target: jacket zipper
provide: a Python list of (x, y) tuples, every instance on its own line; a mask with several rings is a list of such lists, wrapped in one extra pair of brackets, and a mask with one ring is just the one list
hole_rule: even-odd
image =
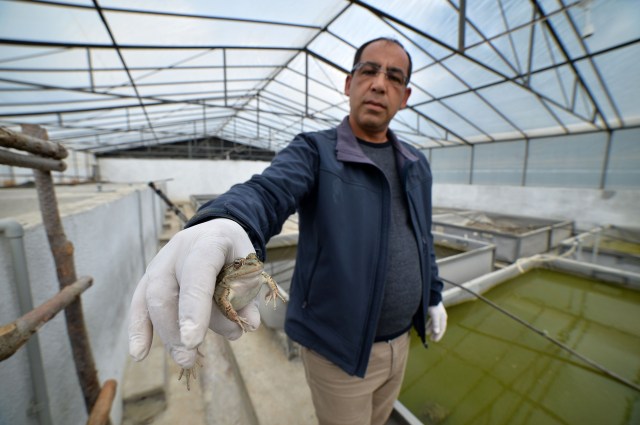
[[(380, 262), (384, 262), (383, 267), (378, 266), (376, 273), (376, 280), (373, 288), (367, 316), (367, 320), (365, 330), (365, 339), (361, 349), (358, 362), (356, 366), (356, 373), (361, 370), (365, 371), (369, 360), (369, 354), (370, 350), (365, 349), (372, 346), (373, 339), (369, 345), (369, 336), (372, 332), (371, 328), (375, 326), (377, 329), (377, 319), (374, 323), (374, 316), (373, 306), (378, 301), (377, 298), (380, 298), (380, 309), (382, 301), (383, 293), (380, 287), (382, 284), (381, 271), (387, 267), (386, 258)], [(389, 206), (386, 210), (386, 217), (384, 217), (384, 210), (382, 219), (383, 228), (388, 231), (390, 221), (390, 190), (389, 183), (385, 175), (376, 164), (371, 163), (379, 174), (381, 174), (386, 187), (383, 193), (382, 206), (386, 205)], [(385, 236), (381, 236), (381, 242), (378, 250), (381, 258), (383, 247), (386, 245), (388, 251), (388, 238), (385, 244), (382, 240)], [(375, 296), (378, 292), (382, 295)], [(379, 313), (376, 318), (379, 320)]]

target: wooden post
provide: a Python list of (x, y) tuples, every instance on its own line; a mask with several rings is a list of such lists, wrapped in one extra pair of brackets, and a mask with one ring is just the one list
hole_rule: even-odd
[[(66, 238), (59, 213), (52, 177), (49, 171), (34, 170), (34, 175), (43, 222), (56, 267), (60, 289), (64, 288), (77, 280), (73, 254), (73, 245)], [(90, 413), (98, 397), (100, 387), (83, 315), (81, 298), (77, 298), (65, 308), (65, 313), (68, 336), (72, 347), (73, 356), (85, 403), (86, 411)], [(39, 139), (48, 140), (47, 131), (36, 125), (22, 125), (22, 131), (28, 135)]]
[(86, 425), (106, 425), (110, 424), (110, 418), (109, 416), (113, 401), (115, 397), (117, 382), (111, 379), (106, 381), (100, 392), (98, 399), (93, 408)]
[[(25, 133), (16, 133), (6, 128), (0, 127), (0, 146), (17, 149), (35, 154), (41, 156), (56, 159), (63, 159), (68, 156), (68, 152), (64, 146), (59, 143), (49, 141), (40, 137), (35, 137)], [(28, 127), (38, 127), (30, 125)], [(25, 126), (22, 127), (24, 132)], [(44, 134), (46, 138), (46, 132)]]
[(51, 319), (61, 310), (67, 306), (92, 284), (92, 279), (88, 277), (84, 277), (79, 280), (67, 286), (54, 296), (36, 308), (28, 312), (24, 315), (8, 325), (0, 326), (0, 362), (11, 356), (23, 345), (27, 342), (32, 335), (43, 325)]

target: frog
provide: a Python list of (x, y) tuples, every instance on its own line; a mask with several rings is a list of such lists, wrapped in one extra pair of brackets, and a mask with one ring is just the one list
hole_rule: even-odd
[[(274, 310), (277, 306), (277, 298), (286, 301), (279, 292), (277, 285), (274, 279), (263, 270), (263, 264), (258, 258), (256, 253), (249, 253), (247, 257), (236, 258), (232, 263), (225, 265), (217, 276), (213, 300), (220, 309), (225, 317), (238, 324), (244, 333), (248, 330), (244, 327), (250, 323), (238, 314), (236, 310), (248, 305), (258, 294), (263, 284), (267, 284), (270, 290), (265, 298), (267, 305), (273, 300)], [(251, 290), (240, 296), (234, 292), (233, 281), (240, 278), (249, 277), (256, 274), (259, 274), (260, 283)], [(185, 375), (187, 390), (190, 390), (190, 378), (196, 379), (196, 367), (202, 367), (202, 364), (196, 356), (196, 363), (193, 368), (183, 368), (180, 373), (178, 381)], [(197, 349), (197, 355), (202, 358), (203, 356)]]
[[(238, 315), (236, 310), (246, 306), (257, 296), (263, 284), (267, 284), (270, 290), (265, 299), (267, 305), (272, 301), (275, 310), (278, 298), (285, 302), (285, 300), (279, 292), (277, 285), (274, 279), (263, 270), (263, 264), (258, 258), (256, 253), (250, 253), (244, 258), (237, 258), (231, 263), (225, 266), (217, 276), (215, 289), (213, 299), (223, 313), (225, 317), (239, 325), (244, 333), (246, 332), (245, 325), (249, 324), (246, 319)], [(233, 286), (233, 281), (240, 278), (249, 277), (256, 274), (259, 274), (260, 283), (252, 290), (240, 295), (235, 292)]]

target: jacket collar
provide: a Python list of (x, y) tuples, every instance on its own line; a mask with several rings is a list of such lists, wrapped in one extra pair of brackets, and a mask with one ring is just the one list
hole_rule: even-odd
[[(338, 160), (348, 162), (360, 162), (371, 163), (371, 161), (363, 152), (350, 126), (347, 115), (337, 128), (336, 156)], [(391, 142), (394, 147), (395, 151), (405, 159), (411, 162), (417, 161), (419, 159), (402, 144), (390, 128), (387, 132), (387, 137)]]

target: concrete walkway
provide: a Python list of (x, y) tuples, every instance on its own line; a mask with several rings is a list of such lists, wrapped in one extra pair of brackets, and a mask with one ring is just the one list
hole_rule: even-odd
[(306, 382), (303, 364), (299, 356), (288, 359), (285, 336), (263, 325), (256, 331), (246, 335), (237, 340), (230, 343), (232, 349), (249, 396), (253, 404), (260, 425), (279, 425), (286, 424), (309, 425), (318, 424), (311, 398), (311, 394)]

